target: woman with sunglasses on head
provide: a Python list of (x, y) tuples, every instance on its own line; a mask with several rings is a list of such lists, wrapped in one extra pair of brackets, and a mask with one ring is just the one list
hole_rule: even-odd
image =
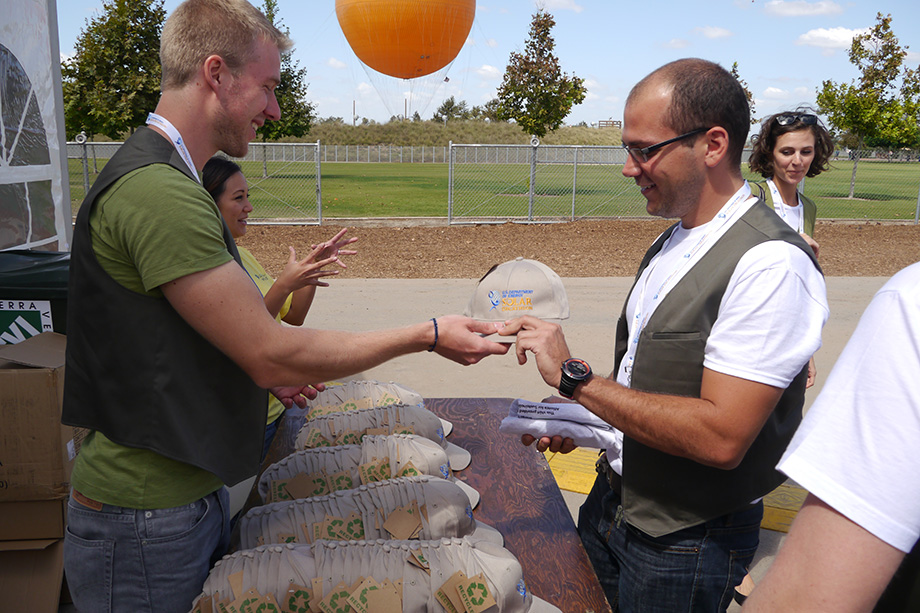
[[(294, 248), (289, 246), (290, 256), (278, 280), (273, 279), (251, 253), (241, 246), (237, 247), (245, 270), (263, 296), (266, 308), (277, 320), (296, 326), (301, 326), (312, 304), (316, 288), (329, 286), (322, 277), (337, 275), (338, 271), (325, 268), (333, 264), (346, 267), (339, 259), (339, 255), (354, 255), (357, 251), (341, 249), (359, 239), (343, 237), (347, 230), (343, 229), (331, 239), (321, 244), (312, 246), (312, 251), (304, 258), (298, 261)], [(204, 166), (202, 172), (202, 183), (216, 203), (235, 241), (246, 234), (247, 228), (247, 218), (253, 208), (249, 201), (249, 191), (247, 182), (238, 164), (220, 156), (214, 156)], [(277, 429), (278, 421), (284, 410), (282, 402), (270, 395), (262, 458), (266, 455)]]
[(820, 123), (817, 116), (806, 109), (773, 114), (763, 124), (760, 132), (753, 142), (753, 149), (749, 162), (750, 169), (764, 177), (767, 181), (752, 185), (756, 194), (758, 186), (762, 190), (764, 200), (774, 208), (779, 216), (800, 233), (818, 256), (818, 244), (813, 238), (816, 215), (816, 204), (798, 191), (797, 186), (806, 177), (813, 177), (828, 169), (828, 162), (834, 149), (832, 140), (828, 132)]
[[(779, 216), (802, 236), (818, 257), (819, 245), (813, 238), (816, 215), (816, 204), (797, 190), (798, 184), (806, 177), (813, 177), (828, 169), (828, 161), (835, 148), (828, 132), (820, 123), (816, 114), (801, 108), (794, 111), (780, 112), (769, 117), (763, 123), (759, 134), (753, 140), (753, 148), (749, 161), (749, 168), (766, 179), (763, 183), (750, 183), (754, 194), (760, 194), (766, 203), (772, 206)], [(735, 591), (735, 601), (741, 604), (753, 588), (753, 582), (749, 573)], [(807, 389), (815, 384), (816, 366), (813, 356), (808, 363)]]

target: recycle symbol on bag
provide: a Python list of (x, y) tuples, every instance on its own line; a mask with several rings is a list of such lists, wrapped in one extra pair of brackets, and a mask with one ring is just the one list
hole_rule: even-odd
[(311, 610), (309, 601), (310, 599), (309, 593), (303, 590), (297, 590), (290, 595), (287, 602), (287, 610), (296, 613), (310, 613)]
[[(488, 591), (484, 583), (478, 582), (469, 584), (466, 588), (466, 594), (473, 605), (478, 606), (484, 604)], [(476, 597), (475, 592), (481, 592), (481, 596)]]

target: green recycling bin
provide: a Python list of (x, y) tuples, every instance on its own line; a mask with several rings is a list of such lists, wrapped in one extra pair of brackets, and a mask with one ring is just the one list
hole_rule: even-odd
[(0, 345), (17, 343), (43, 332), (50, 331), (66, 334), (66, 316), (70, 253), (28, 250), (8, 250), (0, 253)]

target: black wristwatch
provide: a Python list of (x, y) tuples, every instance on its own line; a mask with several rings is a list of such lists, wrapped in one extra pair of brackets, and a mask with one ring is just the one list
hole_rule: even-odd
[(562, 374), (559, 386), (559, 392), (563, 397), (571, 399), (578, 385), (587, 380), (592, 376), (592, 370), (588, 363), (583, 360), (575, 358), (569, 358), (562, 363), (561, 370)]

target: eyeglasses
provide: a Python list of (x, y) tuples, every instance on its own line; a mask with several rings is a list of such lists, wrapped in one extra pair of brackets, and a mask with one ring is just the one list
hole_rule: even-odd
[(690, 137), (707, 130), (709, 128), (698, 128), (691, 131), (673, 138), (643, 148), (633, 147), (624, 144), (623, 147), (634, 160), (638, 163), (647, 163), (649, 159), (649, 154), (667, 145)]
[(778, 125), (783, 126), (787, 126), (791, 125), (797, 121), (801, 121), (804, 125), (816, 125), (818, 119), (816, 115), (812, 114), (797, 114), (786, 113), (775, 116), (775, 119)]

